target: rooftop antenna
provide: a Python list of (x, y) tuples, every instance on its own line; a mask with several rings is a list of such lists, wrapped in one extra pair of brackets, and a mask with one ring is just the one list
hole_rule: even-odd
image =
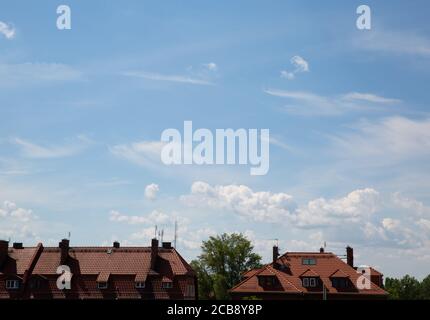
[(174, 247), (176, 250), (177, 244), (177, 220), (175, 220), (174, 233)]
[(324, 246), (324, 252), (327, 246), (326, 240), (325, 242), (324, 240), (324, 244), (323, 248)]

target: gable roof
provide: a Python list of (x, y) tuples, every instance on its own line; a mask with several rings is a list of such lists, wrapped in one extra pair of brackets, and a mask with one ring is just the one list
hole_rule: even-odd
[[(294, 293), (306, 294), (310, 292), (308, 288), (303, 287), (301, 277), (305, 276), (314, 277), (318, 276), (330, 294), (343, 294), (345, 293), (332, 286), (332, 283), (330, 279), (333, 275), (338, 276), (348, 277), (354, 285), (360, 275), (357, 271), (332, 253), (292, 252), (287, 252), (276, 260), (277, 269), (274, 267), (272, 262), (256, 272), (248, 273), (250, 276), (230, 290), (231, 293), (260, 293), (271, 292), (270, 289), (261, 287), (257, 279), (259, 274), (264, 274), (269, 271), (277, 276), (284, 289), (281, 293), (289, 294)], [(383, 289), (372, 283), (370, 289), (355, 289), (353, 294), (380, 295), (388, 295)], [(313, 258), (317, 261), (310, 269), (308, 265), (302, 265), (302, 259)], [(287, 269), (281, 267), (287, 264)]]

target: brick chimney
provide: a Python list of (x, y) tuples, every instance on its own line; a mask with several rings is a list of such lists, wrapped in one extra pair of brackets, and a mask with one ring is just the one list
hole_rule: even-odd
[(151, 242), (151, 264), (150, 266), (152, 270), (155, 270), (155, 266), (158, 254), (158, 250), (159, 242), (155, 237)]
[(113, 247), (117, 249), (121, 248), (120, 247), (120, 243), (118, 241), (114, 241), (116, 242), (113, 242)]
[(322, 246), (320, 249), (320, 253), (324, 253), (324, 248)]
[(278, 246), (274, 245), (276, 246), (273, 246), (273, 264), (276, 264), (276, 262), (279, 256), (279, 250)]
[(59, 243), (59, 247), (61, 251), (60, 265), (62, 265), (66, 264), (67, 259), (69, 255), (69, 243), (70, 243), (68, 239), (61, 239), (63, 240)]
[(354, 268), (354, 261), (353, 248), (349, 246), (346, 247), (347, 264), (353, 268)]
[(0, 240), (0, 268), (4, 264), (6, 260), (8, 255), (9, 243), (9, 242), (4, 240)]

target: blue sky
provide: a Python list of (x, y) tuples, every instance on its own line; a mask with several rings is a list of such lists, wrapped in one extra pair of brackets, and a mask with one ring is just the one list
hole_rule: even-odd
[[(428, 85), (430, 78), (430, 30), (427, 1), (367, 1), (372, 10), (372, 30), (364, 31), (356, 29), (358, 1), (326, 1), (322, 2), (284, 1), (188, 2), (112, 1), (45, 1), (35, 3), (0, 1), (0, 237), (33, 245), (37, 241), (54, 244), (71, 232), (72, 245), (108, 244), (115, 240), (132, 245), (148, 245), (156, 224), (165, 230), (165, 240), (171, 240), (175, 219), (179, 225), (178, 250), (189, 260), (198, 254), (201, 240), (220, 232), (244, 232), (267, 261), (270, 257), (274, 238), (278, 239), (282, 251), (317, 250), (325, 241), (329, 250), (343, 255), (346, 244), (355, 247), (357, 264), (371, 264), (390, 277), (409, 273), (421, 278), (427, 274), (430, 261), (430, 127)], [(195, 128), (269, 128), (271, 133), (270, 170), (266, 176), (250, 176), (247, 166), (185, 166), (167, 167), (159, 162), (160, 134), (166, 128), (182, 129), (185, 120), (192, 120)], [(61, 4), (70, 5), (72, 13), (72, 30), (58, 30), (56, 8)]]

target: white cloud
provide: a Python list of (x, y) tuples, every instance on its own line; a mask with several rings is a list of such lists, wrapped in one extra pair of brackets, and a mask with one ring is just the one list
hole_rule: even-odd
[(15, 36), (16, 31), (15, 31), (14, 27), (4, 22), (0, 21), (0, 34), (1, 34), (7, 39), (13, 39)]
[(38, 217), (34, 214), (32, 210), (18, 207), (14, 202), (8, 201), (4, 201), (0, 207), (0, 239), (14, 238), (17, 239), (30, 239), (34, 240), (37, 236), (33, 229), (34, 222), (38, 220)]
[(159, 141), (142, 141), (129, 144), (117, 145), (110, 148), (110, 152), (114, 155), (120, 158), (125, 159), (138, 165), (146, 167), (151, 167), (161, 164), (161, 152), (163, 147), (166, 143)]
[(10, 141), (16, 145), (20, 148), (22, 153), (25, 157), (38, 159), (59, 158), (68, 157), (73, 156), (81, 152), (87, 148), (91, 141), (84, 136), (78, 136), (77, 138), (78, 142), (65, 146), (42, 146), (20, 138), (15, 138)]
[(426, 219), (421, 219), (416, 223), (426, 231), (430, 233), (430, 220)]
[(218, 69), (218, 67), (216, 63), (212, 62), (202, 65), (210, 71), (217, 71)]
[(181, 196), (181, 201), (188, 206), (201, 207), (206, 207), (214, 209), (223, 209), (230, 210), (240, 215), (251, 218), (257, 221), (265, 221), (269, 222), (278, 221), (290, 217), (290, 209), (292, 205), (292, 197), (285, 193), (255, 192), (247, 186), (243, 185), (212, 186), (204, 182), (193, 182), (190, 195)]
[(293, 56), (290, 61), (292, 65), (293, 65), (295, 69), (291, 72), (286, 70), (282, 71), (281, 72), (281, 77), (286, 78), (290, 80), (294, 79), (296, 74), (299, 73), (309, 72), (309, 64), (305, 59), (300, 56)]
[(145, 191), (145, 197), (149, 200), (155, 200), (159, 191), (159, 186), (156, 184), (152, 183), (152, 184), (146, 186)]
[(374, 159), (377, 157), (384, 161), (396, 161), (430, 154), (430, 119), (413, 120), (403, 117), (398, 116), (381, 119), (379, 122), (360, 122), (354, 129), (355, 133), (348, 133), (333, 138), (337, 152), (340, 156), (350, 158), (352, 156), (367, 159)]
[(277, 89), (267, 89), (263, 91), (269, 95), (282, 98), (286, 98), (292, 102), (285, 106), (287, 111), (294, 114), (307, 115), (324, 115), (328, 116), (339, 115), (349, 111), (359, 111), (375, 109), (376, 106), (395, 104), (401, 102), (400, 100), (388, 98), (369, 93), (351, 93), (330, 97), (332, 96), (323, 96), (309, 92), (281, 90)]
[(331, 199), (327, 200), (323, 198), (316, 199), (308, 202), (307, 206), (299, 207), (296, 212), (295, 219), (297, 225), (302, 227), (329, 226), (333, 226), (348, 223), (358, 223), (367, 220), (377, 211), (379, 202), (379, 194), (376, 190), (369, 188), (352, 191), (346, 197), (335, 199)]
[(32, 210), (31, 210), (20, 208), (13, 202), (8, 201), (4, 201), (1, 207), (0, 208), (0, 218), (5, 218), (10, 217), (10, 218), (19, 222), (27, 222), (29, 221), (38, 218), (33, 214)]
[(360, 100), (369, 102), (373, 103), (392, 104), (401, 103), (402, 101), (398, 99), (387, 98), (373, 94), (369, 93), (364, 93), (353, 92), (343, 95), (343, 99), (352, 101), (356, 100)]
[(293, 56), (295, 57), (291, 58), (291, 62), (296, 69), (295, 70), (296, 74), (298, 72), (309, 72), (309, 65), (307, 61), (306, 60), (299, 56)]
[(170, 218), (167, 214), (156, 210), (152, 211), (149, 215), (143, 216), (134, 216), (124, 215), (117, 211), (113, 210), (110, 214), (110, 221), (114, 222), (125, 223), (134, 225), (141, 224), (153, 225), (160, 224), (164, 224), (168, 222)]
[(191, 77), (182, 75), (167, 75), (163, 74), (146, 72), (142, 71), (141, 72), (133, 71), (123, 73), (125, 76), (141, 78), (158, 81), (163, 81), (181, 83), (196, 85), (213, 85), (213, 83), (209, 81), (204, 79), (196, 78)]
[(354, 41), (355, 46), (361, 49), (372, 51), (387, 53), (402, 54), (426, 56), (430, 56), (430, 40), (429, 38), (414, 32), (406, 31), (385, 31), (380, 29), (366, 33), (361, 33), (360, 37), (356, 37)]
[(19, 64), (0, 64), (0, 86), (8, 87), (12, 87), (26, 85), (39, 85), (48, 82), (52, 83), (68, 81), (74, 81), (81, 80), (83, 75), (80, 71), (68, 65), (57, 63), (23, 63)]

